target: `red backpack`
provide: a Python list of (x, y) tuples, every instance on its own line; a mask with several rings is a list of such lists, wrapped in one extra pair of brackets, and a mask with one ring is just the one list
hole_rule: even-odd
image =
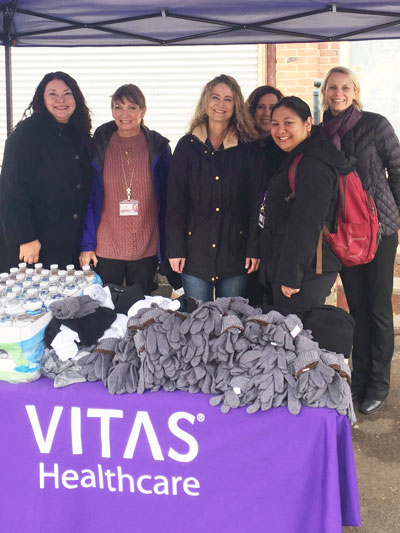
[[(338, 205), (337, 211), (336, 232), (331, 234), (324, 224), (320, 234), (317, 249), (316, 274), (322, 274), (322, 240), (323, 234), (334, 253), (345, 266), (351, 267), (371, 262), (375, 255), (379, 241), (379, 226), (376, 205), (371, 195), (363, 189), (361, 180), (356, 171), (352, 171), (347, 174), (339, 174)], [(295, 176), (297, 167), (303, 155), (299, 154), (293, 160), (289, 168), (289, 181), (293, 198), (295, 194)]]

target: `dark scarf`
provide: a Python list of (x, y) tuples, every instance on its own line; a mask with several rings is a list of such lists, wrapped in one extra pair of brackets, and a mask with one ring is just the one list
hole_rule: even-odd
[(341, 150), (341, 140), (346, 133), (352, 129), (361, 118), (362, 114), (354, 105), (352, 105), (334, 117), (329, 109), (324, 112), (323, 117), (323, 130), (326, 136), (334, 145), (339, 150)]

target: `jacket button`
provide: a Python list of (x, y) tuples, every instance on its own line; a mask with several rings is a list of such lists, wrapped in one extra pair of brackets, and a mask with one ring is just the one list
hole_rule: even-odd
[(216, 175), (215, 180), (219, 180), (220, 179), (218, 175), (217, 177)]
[(191, 235), (193, 233), (189, 231), (188, 234), (189, 235)]
[(73, 219), (76, 220), (80, 217), (79, 216), (76, 212), (74, 215), (73, 213)]
[(220, 278), (217, 276), (214, 278), (217, 280)]
[(82, 185), (81, 184), (77, 184), (76, 186), (79, 191), (82, 187)]
[(214, 242), (212, 245), (213, 248), (216, 248), (216, 244)]
[(206, 154), (209, 152), (206, 150), (203, 152)]
[(218, 211), (219, 213), (220, 209), (218, 206), (215, 210), (216, 210), (217, 213)]
[(212, 276), (211, 281), (213, 281), (214, 283), (215, 279), (214, 276), (213, 278)]
[(77, 160), (81, 159), (80, 158), (78, 154), (75, 154), (74, 158)]

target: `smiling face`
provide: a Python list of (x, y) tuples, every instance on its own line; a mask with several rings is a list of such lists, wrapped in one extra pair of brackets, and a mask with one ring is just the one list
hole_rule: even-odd
[(121, 137), (131, 137), (139, 134), (141, 121), (144, 117), (146, 111), (146, 107), (142, 108), (137, 104), (125, 99), (115, 101), (112, 108), (112, 114), (118, 129), (118, 135)]
[(55, 119), (58, 123), (67, 123), (74, 112), (76, 108), (76, 103), (72, 91), (65, 83), (65, 82), (59, 79), (54, 79), (47, 84), (45, 88), (43, 97), (45, 106), (48, 111)]
[(288, 152), (292, 151), (295, 147), (307, 138), (310, 134), (312, 126), (312, 119), (310, 115), (304, 122), (301, 117), (291, 109), (283, 106), (281, 106), (274, 110), (271, 120), (271, 134), (274, 141), (283, 151)]
[(271, 120), (270, 122), (271, 111), (274, 105), (278, 102), (278, 97), (274, 94), (264, 94), (259, 100), (255, 110), (254, 117), (255, 126), (261, 137), (264, 138), (270, 135), (271, 127)]
[(334, 116), (344, 111), (352, 105), (354, 100), (357, 96), (359, 91), (355, 89), (353, 82), (346, 74), (339, 72), (333, 72), (329, 77), (326, 84), (326, 88), (324, 93), (324, 97), (329, 107), (331, 112)]
[(228, 125), (229, 121), (233, 114), (235, 106), (233, 93), (229, 86), (222, 82), (213, 86), (209, 95), (206, 107), (206, 113), (209, 119), (209, 122), (214, 122)]

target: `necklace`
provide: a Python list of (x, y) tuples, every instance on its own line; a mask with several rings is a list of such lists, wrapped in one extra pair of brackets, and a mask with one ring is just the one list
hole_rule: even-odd
[(131, 200), (132, 184), (133, 180), (134, 172), (135, 169), (133, 163), (132, 165), (132, 169), (130, 177), (129, 186), (128, 183), (127, 178), (125, 170), (124, 159), (124, 154), (127, 159), (125, 159), (127, 166), (131, 165), (130, 164), (130, 160), (129, 155), (130, 150), (125, 146), (124, 148), (122, 145), (122, 141), (120, 140), (119, 146), (120, 152), (122, 169), (126, 191), (127, 196), (127, 200), (130, 201)]

